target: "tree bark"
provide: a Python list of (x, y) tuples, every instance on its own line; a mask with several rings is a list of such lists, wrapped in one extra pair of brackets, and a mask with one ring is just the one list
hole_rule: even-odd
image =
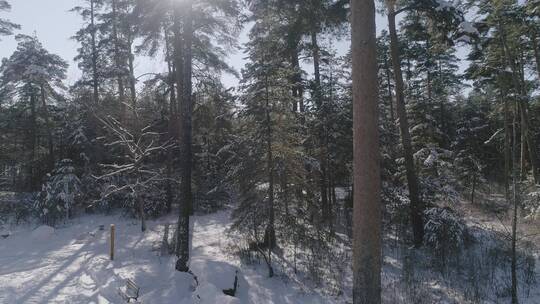
[(533, 177), (535, 184), (539, 182), (537, 163), (536, 146), (534, 140), (529, 132), (529, 120), (527, 110), (527, 100), (528, 98), (526, 90), (518, 74), (518, 68), (513, 56), (507, 44), (505, 30), (500, 22), (499, 25), (499, 29), (501, 32), (501, 41), (507, 66), (511, 68), (512, 73), (511, 77), (515, 92), (517, 93), (519, 98), (516, 113), (519, 111), (521, 118), (522, 133), (526, 142), (529, 154)]
[(95, 107), (98, 104), (99, 100), (99, 84), (97, 66), (97, 62), (98, 58), (96, 38), (97, 29), (95, 25), (95, 0), (90, 0), (90, 17), (91, 25), (90, 23), (91, 29), (91, 38), (92, 60), (92, 77), (93, 97), (93, 101)]
[(423, 215), (424, 207), (419, 195), (419, 185), (414, 163), (412, 147), (405, 105), (404, 94), (404, 85), (400, 62), (399, 45), (396, 27), (395, 4), (394, 0), (387, 0), (388, 13), (388, 17), (392, 63), (394, 71), (396, 98), (396, 106), (403, 149), (404, 151), (405, 167), (409, 192), (410, 206), (410, 215), (413, 232), (414, 242), (415, 247), (421, 247), (423, 242), (424, 230)]
[[(175, 30), (177, 35), (176, 40), (176, 49), (175, 53), (177, 65), (177, 81), (181, 79), (181, 83), (177, 83), (178, 97), (182, 96), (180, 104), (182, 124), (180, 135), (181, 135), (181, 173), (180, 196), (181, 211), (179, 216), (178, 239), (179, 240), (177, 253), (179, 257), (176, 266), (177, 271), (189, 271), (188, 263), (189, 261), (189, 226), (190, 216), (193, 211), (191, 182), (192, 172), (192, 104), (193, 100), (192, 95), (192, 55), (193, 23), (192, 14), (193, 12), (192, 1), (182, 4), (177, 4), (175, 14)], [(180, 23), (180, 16), (183, 17), (183, 27), (179, 29)], [(184, 14), (180, 12), (183, 8)]]
[(327, 221), (329, 217), (328, 208), (329, 210), (327, 181), (328, 179), (327, 175), (326, 148), (325, 142), (326, 116), (323, 104), (321, 89), (320, 62), (320, 50), (318, 44), (317, 33), (312, 30), (311, 35), (314, 69), (314, 79), (315, 77), (314, 90), (315, 104), (317, 108), (318, 118), (319, 122), (318, 133), (319, 146), (320, 152), (318, 157), (320, 166), (319, 175), (319, 187), (321, 200), (322, 214), (323, 221)]
[(532, 42), (535, 59), (537, 72), (538, 79), (540, 82), (540, 53), (538, 45), (537, 37), (537, 33), (533, 32), (531, 36), (532, 38)]
[(113, 16), (112, 27), (114, 43), (114, 50), (115, 54), (114, 57), (115, 61), (117, 82), (118, 87), (119, 103), (121, 121), (125, 122), (126, 118), (125, 90), (122, 70), (123, 68), (122, 61), (122, 57), (120, 53), (120, 44), (118, 34), (118, 15), (117, 0), (112, 0), (112, 10)]
[(517, 279), (517, 254), (516, 250), (517, 236), (517, 221), (518, 201), (519, 193), (518, 195), (517, 168), (517, 155), (516, 151), (517, 147), (517, 134), (516, 130), (517, 122), (517, 113), (518, 103), (516, 100), (516, 107), (514, 115), (513, 124), (513, 133), (512, 156), (513, 168), (512, 172), (513, 194), (513, 205), (511, 245), (512, 256), (511, 257), (511, 292), (512, 304), (518, 304), (517, 287), (518, 282)]
[(53, 138), (52, 127), (46, 102), (46, 94), (44, 84), (41, 84), (40, 87), (42, 107), (46, 126), (47, 137), (48, 147), (48, 160), (49, 172), (53, 170), (54, 168), (54, 164), (55, 160), (54, 155), (54, 145)]
[(352, 68), (353, 72), (354, 154), (354, 161), (353, 258), (353, 304), (381, 304), (381, 215), (380, 192), (380, 167), (378, 123), (378, 109), (377, 66), (375, 22), (375, 8), (373, 0), (351, 0), (352, 22)]
[(30, 97), (30, 154), (28, 168), (28, 177), (25, 190), (29, 191), (33, 191), (37, 189), (38, 185), (36, 181), (35, 170), (35, 166), (37, 139), (37, 128), (36, 102), (36, 98), (34, 90), (29, 84), (28, 86), (32, 91)]
[[(175, 67), (171, 55), (171, 45), (169, 32), (166, 26), (164, 26), (164, 33), (166, 45), (165, 46), (167, 60), (169, 87), (169, 110), (168, 133), (169, 140), (178, 141), (178, 135), (177, 131), (178, 125), (178, 112), (175, 89)], [(167, 213), (172, 212), (172, 206), (174, 198), (173, 180), (174, 164), (174, 149), (170, 148), (167, 152), (167, 172), (166, 197), (167, 201), (166, 203)]]
[(504, 151), (504, 166), (505, 170), (504, 174), (505, 192), (505, 197), (507, 202), (509, 202), (510, 197), (509, 188), (510, 184), (509, 180), (510, 166), (510, 144), (511, 140), (510, 136), (510, 129), (508, 125), (509, 115), (509, 109), (508, 102), (506, 96), (503, 96), (504, 100), (504, 127), (505, 137), (504, 142), (505, 146)]
[[(266, 128), (267, 161), (268, 183), (269, 183), (268, 194), (268, 222), (264, 236), (264, 242), (267, 247), (269, 259), (271, 258), (272, 249), (276, 248), (276, 239), (274, 221), (275, 223), (274, 200), (274, 165), (273, 161), (272, 136), (272, 130), (271, 111), (269, 101), (269, 83), (266, 76), (265, 85), (266, 94), (265, 101)], [(274, 273), (269, 269), (270, 278)]]

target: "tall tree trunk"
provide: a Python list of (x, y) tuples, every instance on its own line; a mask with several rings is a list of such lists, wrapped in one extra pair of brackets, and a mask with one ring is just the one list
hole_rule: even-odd
[(113, 16), (112, 27), (114, 43), (114, 57), (115, 61), (117, 82), (118, 88), (119, 104), (121, 121), (125, 122), (126, 118), (125, 90), (124, 86), (124, 82), (123, 78), (124, 74), (122, 71), (124, 67), (122, 63), (122, 57), (120, 53), (120, 43), (118, 35), (118, 15), (117, 0), (112, 0), (112, 10)]
[(91, 25), (90, 23), (91, 29), (91, 38), (92, 60), (92, 76), (93, 98), (94, 107), (98, 104), (99, 100), (99, 83), (97, 67), (98, 56), (97, 49), (97, 44), (96, 40), (97, 28), (95, 24), (95, 0), (90, 0), (90, 17)]
[[(175, 67), (171, 55), (171, 45), (169, 33), (167, 27), (164, 25), (164, 33), (166, 44), (165, 48), (166, 52), (168, 72), (169, 90), (169, 110), (168, 133), (169, 140), (178, 141), (178, 134), (177, 130), (178, 126), (178, 112), (175, 89)], [(172, 148), (167, 151), (167, 169), (166, 194), (167, 202), (166, 200), (167, 213), (171, 213), (174, 196), (173, 182), (174, 162), (174, 155), (175, 151)]]
[(509, 123), (509, 109), (507, 97), (503, 95), (504, 101), (504, 130), (505, 134), (504, 145), (505, 145), (504, 150), (504, 163), (505, 173), (504, 171), (505, 195), (506, 201), (509, 202), (510, 196), (509, 189), (510, 181), (509, 183), (510, 165), (510, 147), (511, 143)]
[(377, 57), (376, 53), (375, 22), (375, 8), (373, 0), (351, 0), (352, 22), (352, 48), (354, 135), (354, 180), (353, 277), (353, 304), (381, 304), (381, 215), (380, 192), (380, 174), (378, 120)]
[(54, 168), (54, 164), (55, 160), (54, 155), (54, 145), (53, 138), (52, 127), (46, 102), (46, 95), (45, 88), (44, 84), (41, 84), (40, 87), (42, 107), (46, 126), (47, 137), (48, 147), (48, 172), (52, 171)]
[(315, 104), (317, 109), (319, 124), (318, 130), (319, 150), (319, 161), (320, 165), (319, 176), (319, 186), (321, 201), (322, 213), (323, 221), (327, 221), (329, 216), (328, 210), (329, 206), (328, 199), (327, 177), (326, 147), (325, 143), (326, 117), (325, 108), (323, 104), (321, 88), (320, 63), (320, 51), (316, 32), (312, 30), (311, 35), (314, 69), (314, 74), (315, 78), (314, 89)]
[(538, 172), (536, 150), (536, 145), (534, 140), (530, 133), (529, 121), (527, 109), (527, 105), (523, 102), (520, 102), (519, 107), (522, 123), (522, 128), (521, 133), (522, 131), (528, 150), (530, 163), (534, 180), (537, 184), (539, 181), (538, 176)]
[(395, 4), (394, 0), (387, 0), (388, 12), (388, 18), (390, 38), (390, 44), (395, 81), (396, 101), (396, 105), (402, 144), (404, 152), (405, 165), (410, 201), (410, 214), (415, 246), (420, 248), (423, 242), (424, 230), (423, 215), (424, 207), (419, 195), (419, 185), (414, 163), (412, 147), (408, 121), (405, 107), (403, 78), (400, 64), (399, 45), (396, 27)]
[(193, 23), (192, 14), (193, 12), (192, 1), (188, 1), (184, 7), (182, 34), (180, 38), (182, 43), (176, 47), (183, 47), (182, 58), (176, 59), (182, 62), (183, 70), (176, 75), (182, 79), (182, 87), (183, 91), (178, 93), (182, 95), (182, 101), (180, 104), (182, 122), (181, 135), (181, 173), (180, 196), (181, 211), (179, 217), (179, 226), (182, 225), (182, 230), (178, 229), (181, 240), (179, 248), (179, 258), (176, 265), (176, 269), (180, 271), (188, 271), (189, 253), (189, 226), (190, 216), (193, 212), (191, 180), (192, 174), (192, 109), (193, 105), (192, 90), (192, 55)]
[(35, 93), (33, 88), (31, 88), (32, 91), (30, 97), (30, 150), (30, 154), (28, 168), (28, 178), (26, 184), (26, 189), (28, 192), (37, 190), (38, 185), (35, 172), (36, 149), (37, 143), (37, 131), (36, 98)]
[(527, 101), (528, 97), (525, 87), (520, 79), (518, 67), (515, 61), (515, 58), (508, 47), (507, 43), (505, 29), (500, 22), (498, 26), (501, 33), (501, 41), (507, 66), (511, 67), (512, 75), (512, 82), (515, 90), (518, 95), (521, 95), (518, 101), (518, 106), (516, 110), (520, 113), (522, 124), (521, 123), (522, 129), (521, 131), (524, 136), (528, 150), (533, 176), (535, 183), (539, 183), (538, 169), (537, 165), (536, 144), (529, 132), (529, 120), (527, 110)]
[(386, 55), (384, 59), (385, 71), (385, 75), (387, 84), (387, 88), (389, 101), (390, 113), (390, 117), (392, 124), (395, 124), (395, 116), (393, 103), (393, 96), (391, 82), (391, 74), (389, 61), (387, 56)]
[(477, 178), (477, 175), (475, 171), (475, 168), (473, 168), (472, 177), (472, 181), (471, 198), (471, 204), (475, 205), (474, 204), (475, 194)]
[(144, 232), (146, 231), (146, 223), (144, 207), (144, 201), (142, 197), (141, 197), (139, 193), (135, 193), (136, 201), (138, 209), (139, 215), (141, 222), (141, 231)]
[[(271, 252), (276, 246), (275, 223), (274, 198), (274, 165), (273, 161), (272, 136), (272, 125), (269, 100), (269, 83), (266, 76), (265, 85), (266, 94), (265, 101), (266, 128), (267, 161), (268, 181), (269, 185), (268, 192), (268, 222), (264, 236), (264, 242), (267, 247), (269, 259), (271, 259)], [(269, 266), (269, 276), (271, 277), (273, 274), (272, 268)]]
[(520, 143), (520, 180), (525, 180), (527, 176), (526, 157), (526, 140), (527, 142), (525, 129), (526, 129), (524, 120), (522, 115), (520, 121), (521, 127), (520, 138), (521, 136)]
[(513, 124), (513, 136), (512, 153), (513, 171), (512, 175), (513, 191), (513, 208), (512, 223), (511, 248), (512, 252), (511, 261), (511, 290), (512, 304), (518, 304), (517, 289), (517, 254), (516, 250), (517, 236), (517, 223), (518, 201), (519, 193), (518, 195), (517, 168), (517, 155), (516, 151), (517, 147), (517, 134), (516, 130), (517, 124), (518, 103), (516, 100), (516, 107), (514, 115)]
[(128, 43), (127, 47), (128, 53), (128, 57), (129, 79), (129, 85), (131, 101), (132, 111), (135, 112), (136, 110), (137, 102), (136, 85), (136, 81), (134, 67), (134, 60), (135, 58), (132, 49), (133, 42), (133, 38), (131, 37), (131, 33), (129, 33), (128, 38)]
[(535, 32), (533, 32), (531, 36), (533, 47), (534, 54), (535, 58), (537, 73), (538, 80), (540, 81), (540, 53), (538, 45), (537, 37), (537, 33)]

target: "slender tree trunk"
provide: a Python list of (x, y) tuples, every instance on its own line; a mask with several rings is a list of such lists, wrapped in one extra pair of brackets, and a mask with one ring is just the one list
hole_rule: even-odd
[(137, 98), (136, 89), (136, 81), (134, 67), (134, 55), (132, 51), (133, 39), (132, 41), (131, 33), (129, 33), (128, 42), (127, 49), (128, 47), (128, 56), (129, 78), (129, 85), (131, 101), (132, 111), (136, 111)]
[(315, 81), (314, 86), (315, 104), (317, 109), (319, 124), (318, 130), (319, 148), (320, 151), (319, 156), (320, 169), (319, 174), (319, 186), (322, 210), (322, 216), (324, 221), (328, 220), (328, 204), (327, 181), (327, 170), (325, 137), (326, 121), (325, 106), (323, 106), (321, 87), (320, 64), (320, 51), (318, 43), (317, 33), (313, 30), (311, 33), (312, 50), (313, 54), (314, 70)]
[(189, 1), (185, 16), (184, 35), (184, 45), (185, 49), (184, 54), (184, 70), (183, 77), (184, 89), (182, 119), (183, 126), (182, 147), (184, 164), (182, 170), (182, 188), (183, 196), (182, 203), (188, 214), (193, 214), (192, 190), (191, 186), (192, 172), (192, 113), (193, 109), (192, 78), (192, 50), (193, 30), (192, 7), (192, 2)]
[(54, 164), (55, 160), (54, 155), (54, 145), (53, 138), (52, 127), (46, 102), (46, 94), (44, 84), (41, 84), (40, 87), (42, 107), (46, 126), (47, 137), (48, 147), (48, 160), (49, 172), (53, 170), (54, 168)]
[[(166, 26), (164, 26), (164, 33), (166, 44), (166, 52), (168, 72), (169, 88), (169, 94), (170, 98), (169, 103), (169, 110), (168, 133), (169, 140), (178, 141), (178, 135), (177, 131), (178, 125), (178, 113), (175, 89), (175, 69), (173, 61), (171, 57), (171, 46), (170, 37)], [(168, 214), (172, 211), (172, 205), (174, 198), (173, 180), (174, 164), (173, 165), (174, 157), (174, 149), (170, 148), (167, 152), (167, 172), (166, 193), (167, 201), (166, 205)]]
[(146, 222), (144, 208), (144, 201), (141, 196), (137, 193), (135, 194), (138, 207), (139, 214), (141, 222), (141, 231), (144, 232), (146, 231)]
[(30, 98), (30, 133), (30, 155), (28, 167), (28, 179), (26, 187), (27, 187), (26, 191), (32, 191), (36, 190), (37, 186), (35, 170), (36, 151), (37, 141), (37, 125), (36, 120), (37, 122), (36, 107), (36, 97), (32, 87), (32, 92)]
[(125, 122), (126, 118), (125, 91), (123, 78), (124, 74), (122, 71), (124, 67), (122, 63), (122, 57), (120, 53), (120, 44), (118, 36), (118, 15), (117, 0), (112, 0), (112, 6), (113, 18), (112, 27), (114, 43), (114, 50), (115, 54), (114, 56), (115, 60), (117, 83), (118, 86), (119, 104), (121, 121)]
[(526, 135), (524, 131), (525, 129), (525, 125), (523, 117), (520, 120), (521, 124), (521, 128), (520, 137), (521, 137), (520, 142), (520, 180), (525, 180), (527, 176), (526, 159)]
[(510, 161), (511, 163), (510, 156), (510, 145), (511, 140), (510, 136), (509, 119), (509, 109), (508, 102), (506, 96), (504, 96), (504, 123), (505, 139), (504, 158), (504, 162), (505, 162), (504, 166), (505, 170), (504, 174), (505, 190), (505, 198), (508, 203), (510, 199), (509, 187)]
[(91, 38), (92, 60), (92, 76), (93, 98), (94, 107), (98, 104), (99, 100), (99, 83), (97, 67), (98, 56), (97, 49), (97, 44), (96, 40), (97, 28), (95, 25), (95, 0), (90, 0), (90, 14)]
[(375, 6), (373, 0), (351, 0), (352, 21), (353, 99), (354, 127), (354, 180), (353, 277), (353, 304), (381, 304), (381, 220), (379, 148), (377, 90), (377, 66), (375, 20)]
[(538, 175), (537, 163), (536, 148), (535, 142), (533, 138), (530, 133), (529, 120), (526, 105), (521, 101), (519, 105), (519, 110), (521, 115), (522, 125), (522, 129), (521, 131), (526, 142), (526, 147), (527, 145), (532, 171), (533, 177), (535, 182), (537, 183), (539, 182)]
[[(176, 265), (176, 269), (180, 271), (189, 271), (188, 263), (189, 261), (189, 226), (190, 216), (193, 212), (191, 180), (192, 174), (192, 109), (193, 105), (192, 90), (192, 53), (193, 23), (192, 14), (193, 12), (192, 1), (188, 1), (184, 7), (183, 22), (182, 35), (176, 38), (182, 42), (177, 41), (176, 47), (183, 47), (183, 51), (177, 50), (176, 56), (181, 53), (184, 57), (175, 59), (181, 63), (176, 68), (182, 67), (183, 69), (177, 73), (177, 77), (182, 80), (182, 86), (178, 85), (178, 89), (182, 88), (184, 90), (178, 92), (182, 99), (180, 105), (182, 122), (181, 135), (181, 180), (180, 189), (181, 211), (179, 217), (179, 258)], [(177, 16), (180, 16), (180, 12), (176, 12)], [(182, 8), (182, 5), (178, 5), (177, 8)], [(174, 30), (179, 32), (179, 28)]]
[(535, 58), (537, 73), (538, 80), (540, 81), (540, 53), (538, 45), (537, 37), (537, 33), (533, 32), (531, 36), (534, 54)]
[(299, 54), (298, 47), (296, 46), (293, 51), (292, 59), (293, 67), (295, 70), (294, 81), (295, 85), (294, 86), (295, 94), (297, 98), (298, 105), (300, 113), (304, 113), (305, 110), (304, 105), (303, 97), (304, 93), (304, 90), (302, 82), (302, 77), (300, 64), (299, 59)]
[(517, 155), (516, 151), (517, 135), (516, 128), (517, 124), (518, 102), (516, 102), (516, 106), (513, 123), (513, 137), (512, 152), (513, 172), (512, 176), (513, 190), (513, 206), (512, 225), (511, 248), (512, 252), (511, 263), (511, 290), (512, 304), (518, 304), (517, 289), (517, 254), (516, 250), (517, 234), (517, 222), (518, 200), (518, 196), (517, 167)]
[[(272, 136), (272, 125), (269, 98), (269, 83), (266, 77), (265, 84), (266, 95), (265, 102), (266, 128), (267, 161), (268, 181), (269, 185), (268, 192), (268, 223), (265, 231), (264, 240), (265, 245), (267, 246), (269, 259), (271, 256), (272, 249), (276, 248), (275, 222), (274, 199), (274, 165), (273, 161)], [(269, 267), (270, 277), (274, 274)]]
[(528, 99), (526, 90), (518, 74), (519, 73), (517, 65), (507, 44), (505, 30), (499, 22), (499, 29), (502, 33), (501, 40), (504, 52), (504, 56), (507, 64), (512, 70), (512, 80), (515, 91), (520, 95), (521, 95), (518, 101), (518, 109), (515, 109), (521, 114), (522, 128), (521, 132), (524, 136), (528, 150), (533, 176), (535, 183), (539, 182), (537, 163), (536, 145), (532, 137), (529, 132), (529, 122), (526, 99)]
[(471, 198), (471, 204), (474, 204), (475, 192), (476, 185), (477, 179), (476, 171), (475, 173), (473, 168), (472, 177), (472, 181)]
[(385, 68), (385, 73), (387, 85), (388, 96), (389, 100), (390, 114), (390, 118), (392, 122), (392, 124), (395, 124), (395, 119), (393, 96), (391, 82), (391, 73), (390, 68), (389, 59), (386, 55), (385, 58), (385, 62), (384, 60)]
[(394, 70), (396, 97), (396, 105), (399, 122), (399, 126), (404, 153), (405, 165), (410, 201), (410, 214), (415, 247), (421, 247), (423, 242), (424, 230), (423, 215), (424, 207), (419, 195), (419, 185), (414, 163), (412, 147), (406, 110), (405, 107), (403, 78), (400, 64), (399, 45), (396, 27), (395, 4), (394, 0), (387, 0), (388, 12), (388, 18), (390, 37), (390, 45), (392, 57), (392, 63)]

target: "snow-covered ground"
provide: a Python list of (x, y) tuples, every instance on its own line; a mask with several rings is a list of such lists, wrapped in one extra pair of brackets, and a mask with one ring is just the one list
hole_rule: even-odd
[[(193, 231), (191, 269), (198, 278), (199, 285), (196, 289), (191, 275), (174, 271), (175, 257), (159, 255), (165, 224), (175, 222), (173, 217), (148, 222), (148, 229), (143, 235), (138, 221), (117, 216), (88, 215), (77, 218), (53, 231), (43, 228), (34, 231), (35, 226), (14, 226), (8, 239), (0, 238), (0, 303), (124, 303), (118, 292), (119, 288), (125, 286), (126, 279), (132, 279), (141, 289), (140, 301), (149, 304), (188, 303), (314, 303), (340, 303), (335, 299), (327, 298), (314, 292), (307, 292), (293, 281), (280, 278), (268, 278), (266, 268), (262, 265), (242, 266), (237, 258), (227, 252), (228, 243), (237, 241), (227, 237), (226, 231), (230, 212), (226, 210), (209, 215), (193, 217)], [(109, 235), (108, 228), (111, 223), (116, 225), (116, 252), (114, 261), (109, 260)], [(226, 296), (220, 290), (232, 288), (236, 269), (240, 270), (237, 298)], [(105, 225), (105, 231), (98, 230), (99, 225)]]

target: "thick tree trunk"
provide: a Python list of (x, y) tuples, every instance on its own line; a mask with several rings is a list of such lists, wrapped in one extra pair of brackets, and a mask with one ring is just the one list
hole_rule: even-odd
[(395, 4), (394, 0), (387, 0), (388, 12), (388, 17), (390, 37), (390, 45), (392, 57), (392, 63), (394, 71), (396, 96), (396, 105), (402, 144), (404, 152), (405, 165), (410, 201), (410, 214), (415, 246), (420, 248), (423, 242), (424, 230), (423, 215), (424, 207), (419, 195), (419, 188), (418, 179), (415, 168), (411, 140), (409, 130), (409, 126), (405, 107), (403, 78), (400, 64), (399, 45), (397, 34), (395, 18)]
[(377, 90), (377, 65), (375, 27), (375, 8), (373, 0), (351, 0), (352, 22), (353, 100), (354, 124), (354, 162), (353, 259), (353, 304), (381, 304), (381, 221), (379, 148)]

